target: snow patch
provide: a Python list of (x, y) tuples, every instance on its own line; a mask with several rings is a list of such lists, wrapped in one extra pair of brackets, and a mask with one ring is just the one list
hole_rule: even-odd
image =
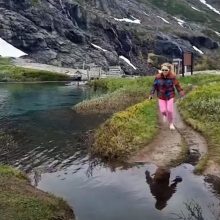
[(123, 59), (125, 62), (129, 64), (132, 68), (136, 70), (137, 68), (130, 62), (131, 61), (126, 58), (127, 57), (122, 56), (119, 56), (119, 58)]
[(113, 18), (117, 21), (125, 22), (132, 23), (139, 24), (142, 22), (138, 19), (136, 19), (132, 20), (127, 18), (117, 19), (119, 18)]
[(171, 23), (162, 17), (158, 16), (156, 16), (165, 22), (166, 23), (170, 24)]
[(193, 6), (191, 6), (191, 8), (197, 11), (201, 12), (202, 11)]
[(217, 35), (220, 37), (220, 33), (216, 31), (214, 31), (216, 34)]
[(193, 46), (193, 49), (201, 54), (204, 54), (204, 52), (197, 48), (198, 47)]
[(184, 27), (184, 25), (186, 22), (185, 21), (180, 19), (176, 17), (173, 18), (178, 22), (178, 24), (183, 27)]
[(150, 15), (143, 11), (144, 14), (149, 17)]
[(0, 39), (0, 55), (3, 57), (13, 57), (17, 58), (22, 56), (27, 55), (27, 54), (20, 50), (16, 48), (1, 38)]
[(206, 2), (206, 0), (198, 0), (205, 5), (210, 9), (216, 13), (220, 15), (220, 11), (219, 11), (215, 8)]
[(92, 46), (96, 48), (105, 52), (108, 51), (104, 49), (99, 46), (92, 43), (91, 44)]

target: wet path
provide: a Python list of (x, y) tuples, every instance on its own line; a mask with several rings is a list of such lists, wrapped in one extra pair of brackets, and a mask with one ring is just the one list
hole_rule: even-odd
[(186, 162), (196, 165), (200, 158), (204, 156), (207, 152), (207, 145), (206, 141), (202, 135), (195, 131), (184, 123), (178, 111), (177, 106), (175, 106), (175, 115), (174, 122), (176, 130), (172, 131), (169, 128), (168, 122), (164, 123), (160, 117), (160, 128), (157, 137), (146, 147), (131, 158), (130, 162), (139, 162), (152, 163), (158, 166), (172, 166), (176, 158), (179, 158), (182, 153), (185, 144), (189, 151), (186, 160), (188, 161)]

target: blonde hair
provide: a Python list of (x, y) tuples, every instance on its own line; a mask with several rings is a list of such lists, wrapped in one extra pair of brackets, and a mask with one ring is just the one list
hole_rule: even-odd
[(169, 63), (164, 63), (161, 65), (161, 69), (163, 66), (168, 68), (172, 73), (176, 75), (174, 69), (174, 65), (173, 65)]

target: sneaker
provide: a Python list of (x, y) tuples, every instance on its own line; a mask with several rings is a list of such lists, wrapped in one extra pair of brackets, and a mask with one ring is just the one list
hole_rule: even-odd
[(167, 118), (164, 114), (163, 118), (163, 122), (166, 123), (167, 122)]
[(170, 130), (175, 130), (175, 127), (173, 123), (171, 123), (170, 126)]

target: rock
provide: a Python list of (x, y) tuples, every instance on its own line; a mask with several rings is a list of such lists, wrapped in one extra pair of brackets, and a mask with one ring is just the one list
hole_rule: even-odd
[(192, 45), (197, 47), (200, 48), (214, 49), (218, 49), (219, 46), (217, 42), (214, 41), (208, 37), (204, 36), (190, 36), (184, 35), (186, 36), (182, 36), (182, 39), (189, 41)]
[[(81, 1), (73, 0), (40, 0), (36, 3), (30, 0), (0, 0), (0, 37), (26, 53), (33, 59), (38, 62), (49, 64), (59, 65), (76, 68), (82, 66), (83, 62), (90, 63), (95, 63), (102, 66), (107, 69), (109, 65), (121, 65), (124, 71), (129, 74), (141, 74), (146, 71), (147, 58), (149, 53), (153, 53), (161, 57), (165, 57), (169, 59), (180, 57), (183, 50), (193, 51), (192, 46), (202, 47), (211, 52), (218, 47), (218, 43), (209, 37), (199, 33), (199, 26), (196, 34), (190, 28), (190, 22), (188, 22), (184, 30), (176, 21), (171, 21), (169, 25), (163, 22), (156, 15), (159, 11), (163, 17), (170, 18), (167, 14), (152, 7), (149, 3), (141, 4), (135, 0), (130, 1), (124, 0), (85, 0)], [(131, 20), (140, 19), (141, 24), (136, 24), (120, 21), (116, 21), (115, 18), (126, 18)], [(121, 55), (127, 57), (137, 69), (137, 71), (118, 57)], [(94, 43), (107, 51), (103, 51), (99, 49), (92, 47), (90, 43)], [(162, 62), (159, 58), (157, 63)], [(216, 4), (214, 0), (209, 0)], [(193, 22), (193, 27), (196, 26)]]

